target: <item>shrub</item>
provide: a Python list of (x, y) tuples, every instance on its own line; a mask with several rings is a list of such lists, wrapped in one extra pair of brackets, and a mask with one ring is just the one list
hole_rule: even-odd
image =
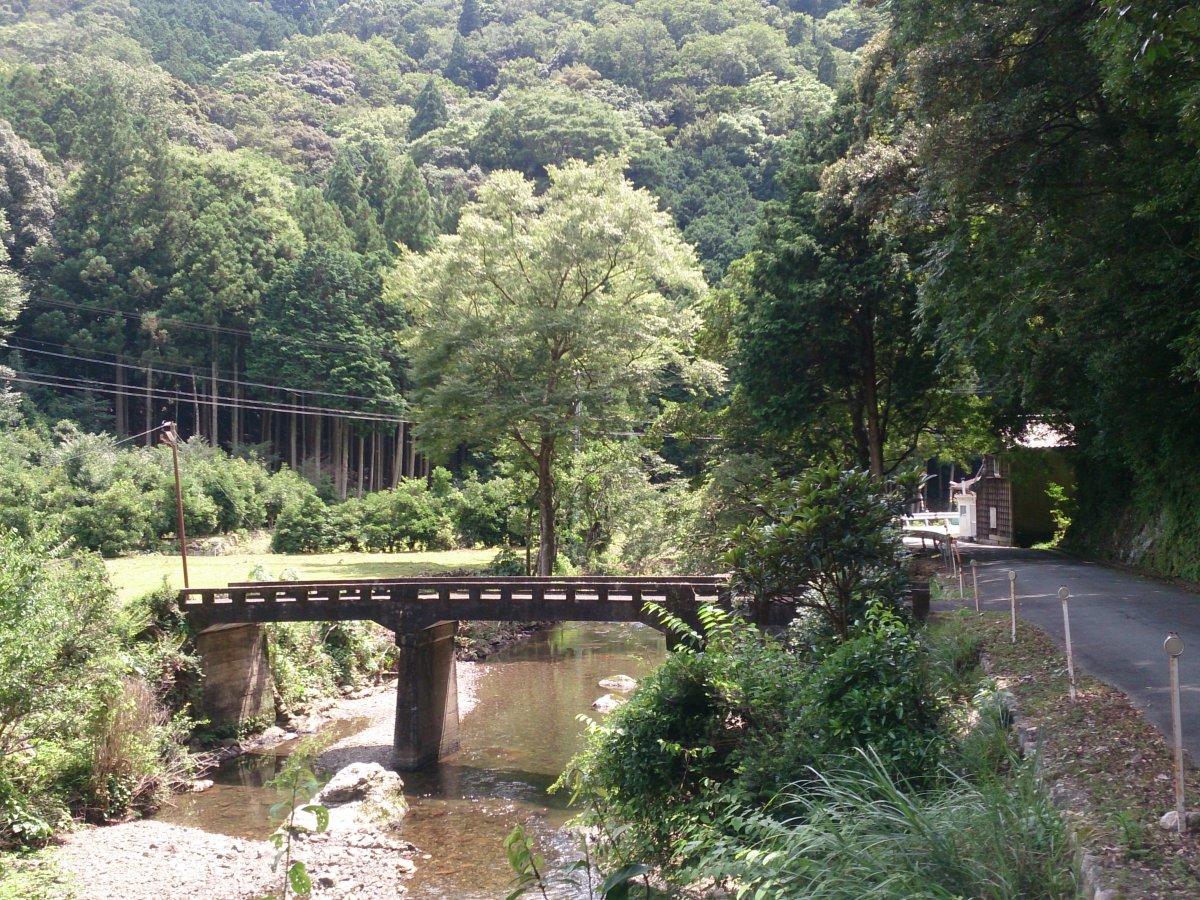
[(737, 591), (760, 600), (790, 600), (817, 612), (836, 635), (845, 636), (872, 602), (898, 603), (904, 583), (902, 563), (905, 554), (899, 530), (894, 523), (903, 508), (904, 495), (896, 487), (882, 484), (865, 471), (818, 468), (790, 482), (761, 500), (762, 516), (734, 532), (734, 548), (728, 555)]
[(363, 499), (362, 542), (367, 549), (394, 552), (400, 549), (444, 549), (453, 546), (454, 538), (448, 503), (439, 502), (440, 498), (427, 488), (422, 479), (403, 479), (395, 489), (373, 493)]
[(272, 540), (272, 549), (279, 553), (319, 552), (330, 548), (334, 541), (332, 523), (329, 509), (321, 499), (314, 493), (284, 508), (278, 518)]
[(81, 547), (99, 551), (102, 555), (110, 557), (146, 546), (154, 538), (154, 526), (157, 510), (165, 505), (165, 498), (160, 498), (158, 503), (130, 481), (121, 480), (114, 483), (88, 500), (84, 499), (67, 514), (64, 525), (66, 534), (75, 540)]
[(11, 533), (0, 535), (0, 722), (0, 847), (39, 841), (61, 821), (68, 801), (100, 818), (119, 812), (133, 804), (149, 800), (170, 767), (166, 760), (183, 760), (172, 721), (167, 719), (153, 690), (135, 670), (138, 658), (130, 646), (129, 621), (117, 607), (100, 561), (91, 555), (65, 554), (46, 536), (21, 539)]
[(920, 778), (935, 772), (942, 743), (938, 729), (944, 710), (934, 691), (935, 682), (925, 647), (892, 610), (876, 606), (868, 612), (866, 625), (823, 657), (810, 675), (801, 703), (809, 726), (820, 731), (821, 753), (828, 755), (849, 754), (854, 748), (871, 747), (892, 773), (904, 778)]
[(941, 742), (939, 727), (942, 713), (924, 647), (895, 614), (877, 606), (846, 642), (824, 641), (811, 656), (794, 653), (739, 619), (714, 611), (706, 612), (705, 650), (674, 652), (604, 724), (593, 727), (587, 748), (574, 762), (566, 778), (578, 796), (604, 811), (604, 816), (626, 824), (638, 857), (661, 861), (685, 855), (689, 824), (709, 818), (728, 804), (762, 805), (786, 786), (811, 781), (813, 772), (857, 749), (872, 747), (889, 771), (903, 778), (926, 778), (936, 769)]
[(515, 483), (511, 479), (497, 478), (482, 482), (475, 473), (471, 473), (461, 486), (454, 513), (458, 532), (463, 543), (469, 546), (504, 547), (514, 543), (515, 537), (508, 526), (512, 508), (524, 502), (525, 498), (517, 496)]

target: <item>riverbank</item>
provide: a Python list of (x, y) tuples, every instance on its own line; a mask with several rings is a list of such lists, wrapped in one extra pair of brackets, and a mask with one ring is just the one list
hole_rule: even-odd
[[(85, 828), (65, 836), (47, 857), (70, 885), (49, 896), (83, 900), (159, 900), (166, 896), (227, 898), (237, 900), (261, 897), (279, 884), (277, 875), (271, 871), (275, 848), (265, 840), (247, 840), (153, 818), (109, 826)], [(299, 842), (296, 852), (314, 874), (314, 898), (396, 898), (406, 893), (404, 882), (429, 855), (391, 833), (390, 828), (374, 826), (334, 832), (321, 839)], [(343, 721), (362, 725), (322, 752), (317, 763), (324, 772), (333, 773), (356, 761), (388, 764), (394, 708), (394, 685), (389, 684), (336, 702), (323, 712), (322, 732)], [(476, 707), (479, 667), (469, 662), (458, 663), (459, 714), (466, 716)], [(192, 798), (184, 794), (168, 802), (177, 805)], [(270, 749), (277, 753), (287, 750), (288, 741)]]

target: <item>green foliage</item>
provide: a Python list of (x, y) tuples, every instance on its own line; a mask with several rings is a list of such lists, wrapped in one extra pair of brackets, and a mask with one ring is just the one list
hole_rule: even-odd
[(318, 552), (329, 548), (334, 540), (334, 532), (328, 507), (317, 495), (311, 494), (284, 507), (279, 515), (272, 538), (272, 550), (279, 553), (293, 553)]
[(542, 873), (547, 870), (545, 859), (535, 851), (525, 830), (517, 824), (505, 839), (503, 844), (509, 865), (514, 873), (513, 889), (507, 896), (507, 900), (515, 900), (537, 887), (543, 897), (548, 897)]
[(872, 602), (898, 606), (904, 582), (902, 569), (903, 545), (895, 521), (904, 508), (905, 496), (896, 485), (882, 484), (862, 470), (812, 469), (760, 500), (761, 516), (736, 530), (729, 558), (737, 590), (759, 601), (793, 600), (802, 607), (814, 610), (832, 632), (844, 638)]
[(8, 531), (0, 536), (0, 711), (6, 724), (0, 731), (0, 846), (6, 849), (43, 842), (73, 811), (97, 820), (123, 815), (131, 808), (152, 804), (162, 786), (186, 773), (188, 761), (180, 745), (188, 722), (170, 715), (164, 705), (165, 693), (147, 677), (162, 672), (157, 663), (173, 653), (154, 644), (138, 645), (133, 640), (140, 623), (118, 611), (98, 558), (66, 554), (48, 534), (24, 538)]
[[(298, 747), (288, 758), (279, 774), (268, 784), (283, 794), (285, 798), (271, 808), (271, 816), (281, 820), (279, 828), (270, 838), (276, 849), (272, 870), (278, 872), (282, 866), (281, 896), (286, 900), (290, 893), (300, 897), (308, 897), (312, 889), (312, 882), (304, 861), (292, 860), (292, 847), (295, 837), (302, 832), (325, 833), (329, 824), (329, 809), (318, 803), (298, 805), (302, 798), (312, 797), (322, 786), (314, 770), (317, 746), (313, 741)], [(315, 827), (310, 828), (296, 819), (300, 812), (312, 817)]]
[(714, 842), (699, 869), (706, 877), (734, 879), (740, 886), (738, 896), (848, 898), (872, 896), (917, 897), (1071, 898), (1077, 892), (1064, 823), (1038, 784), (1033, 761), (1015, 762), (1012, 774), (1000, 780), (975, 783), (956, 777), (936, 792), (918, 791), (896, 780), (880, 758), (867, 754), (848, 768), (826, 772), (799, 792), (783, 794), (770, 810), (737, 812), (728, 821), (733, 833)]
[(936, 685), (924, 648), (895, 614), (878, 606), (847, 642), (821, 642), (810, 652), (795, 652), (715, 608), (706, 613), (704, 650), (675, 651), (658, 671), (642, 681), (637, 692), (601, 725), (591, 725), (589, 744), (564, 777), (579, 798), (585, 800), (602, 820), (626, 827), (618, 851), (621, 862), (668, 862), (673, 869), (695, 863), (701, 846), (693, 843), (698, 825), (723, 815), (731, 804), (754, 806), (767, 802), (790, 783), (803, 790), (817, 772), (857, 748), (874, 747), (888, 769), (902, 779), (927, 780), (936, 772), (944, 739), (940, 731), (943, 710), (934, 693)]
[(624, 180), (615, 161), (607, 160), (591, 165), (573, 163), (551, 171), (549, 188), (539, 194), (532, 182), (513, 172), (494, 174), (463, 213), (456, 237), (443, 239), (430, 254), (403, 258), (393, 278), (392, 293), (418, 322), (410, 341), (421, 436), (435, 447), (451, 449), (464, 442), (506, 452), (537, 478), (540, 527), (538, 572), (549, 574), (557, 557), (554, 469), (560, 446), (577, 434), (590, 436), (619, 427), (646, 405), (646, 394), (661, 382), (669, 367), (688, 367), (686, 352), (696, 325), (692, 304), (704, 287), (693, 256), (650, 196)]

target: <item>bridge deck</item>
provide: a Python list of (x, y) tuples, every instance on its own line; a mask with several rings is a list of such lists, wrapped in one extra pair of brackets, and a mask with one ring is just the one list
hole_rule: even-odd
[[(281, 621), (372, 620), (391, 628), (418, 628), (439, 620), (548, 621), (647, 621), (645, 603), (652, 600), (691, 621), (700, 603), (729, 604), (728, 580), (721, 576), (689, 577), (640, 577), (604, 576), (535, 578), (439, 577), (301, 582), (239, 582), (223, 588), (191, 588), (179, 592), (180, 605), (193, 624), (201, 628), (218, 624)], [(794, 613), (790, 604), (775, 604), (756, 612), (754, 619), (762, 624), (785, 624)]]

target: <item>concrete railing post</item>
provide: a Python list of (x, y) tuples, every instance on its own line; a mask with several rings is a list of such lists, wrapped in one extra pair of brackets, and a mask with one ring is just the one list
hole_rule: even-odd
[(1073, 649), (1070, 628), (1070, 623), (1068, 607), (1070, 596), (1069, 589), (1064, 586), (1059, 589), (1059, 596), (1062, 607), (1065, 643), (1069, 678), (1069, 696), (1073, 703), (1077, 701), (1077, 691), (1075, 673), (1073, 661)]
[(1178, 658), (1183, 652), (1183, 643), (1178, 634), (1171, 632), (1164, 642), (1164, 651), (1168, 655), (1173, 732), (1174, 782), (1177, 829), (1180, 834), (1187, 832), (1187, 819), (1184, 789), (1184, 768), (1180, 698), (1180, 685), (1178, 667)]
[(1011, 642), (1016, 644), (1017, 636), (1017, 599), (1016, 590), (1017, 572), (1010, 570), (1008, 574), (1010, 585), (1011, 634)]
[(397, 768), (403, 770), (418, 769), (456, 751), (459, 745), (459, 725), (454, 637), (457, 621), (445, 621), (411, 632), (397, 632), (396, 639), (399, 652), (394, 748), (394, 761)]

